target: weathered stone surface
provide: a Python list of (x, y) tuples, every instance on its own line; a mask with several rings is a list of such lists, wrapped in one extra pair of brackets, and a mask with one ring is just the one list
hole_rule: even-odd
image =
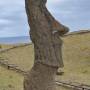
[(56, 73), (58, 68), (61, 67), (63, 67), (62, 54), (62, 49), (61, 51), (62, 45), (62, 41), (60, 37), (60, 35), (62, 35), (68, 32), (68, 28), (61, 24), (57, 21), (55, 19), (48, 11), (45, 5), (47, 0), (25, 0), (25, 6), (28, 19), (28, 23), (30, 27), (30, 33), (31, 39), (34, 44), (34, 51), (35, 56), (34, 65), (31, 71), (25, 76), (24, 85), (24, 90), (56, 90), (54, 82)]
[(24, 90), (56, 90), (55, 77), (57, 69), (58, 68), (53, 68), (49, 66), (38, 63), (36, 64), (35, 64), (33, 68), (32, 68), (30, 72), (29, 71), (26, 77), (25, 76), (24, 86)]
[(26, 10), (28, 17), (28, 21), (31, 29), (30, 31), (32, 42), (34, 43), (35, 55), (35, 62), (39, 62), (45, 64), (56, 67), (63, 67), (62, 55), (61, 51), (62, 52), (61, 48), (62, 46), (62, 40), (60, 39), (60, 35), (62, 35), (66, 33), (67, 31), (68, 33), (68, 28), (61, 24), (59, 24), (59, 22), (55, 20), (55, 18), (50, 14), (45, 6), (46, 0), (37, 0), (39, 1), (31, 0), (26, 0)]

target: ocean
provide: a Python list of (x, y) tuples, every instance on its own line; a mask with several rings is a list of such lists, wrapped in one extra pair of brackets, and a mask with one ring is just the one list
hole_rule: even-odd
[(0, 37), (0, 44), (13, 44), (26, 43), (30, 43), (31, 41), (29, 36), (20, 36), (16, 37)]

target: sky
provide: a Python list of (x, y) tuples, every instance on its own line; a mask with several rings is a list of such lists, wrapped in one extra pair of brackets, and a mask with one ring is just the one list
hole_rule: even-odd
[[(69, 27), (71, 32), (72, 31), (73, 31), (90, 29), (90, 0), (46, 0), (48, 1), (47, 3), (47, 7), (54, 17), (63, 24)], [(24, 0), (0, 0), (0, 37), (10, 37), (23, 36), (27, 36), (29, 35), (28, 31), (29, 33), (29, 27), (27, 21), (27, 17), (25, 11)]]

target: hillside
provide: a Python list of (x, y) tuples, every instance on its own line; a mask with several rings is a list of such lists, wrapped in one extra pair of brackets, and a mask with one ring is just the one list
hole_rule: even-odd
[[(63, 55), (64, 65), (63, 72), (64, 70), (64, 75), (60, 76), (57, 76), (56, 79), (64, 81), (71, 81), (75, 82), (82, 83), (89, 85), (90, 85), (90, 33), (86, 33), (82, 34), (77, 34), (71, 35), (67, 35), (62, 38), (64, 42), (63, 47)], [(18, 65), (20, 69), (27, 71), (32, 67), (34, 59), (34, 57), (33, 44), (29, 44), (31, 45), (27, 45), (20, 47), (22, 46), (19, 46), (16, 48), (11, 49), (7, 51), (0, 53), (1, 57), (7, 60), (10, 64), (14, 64)]]

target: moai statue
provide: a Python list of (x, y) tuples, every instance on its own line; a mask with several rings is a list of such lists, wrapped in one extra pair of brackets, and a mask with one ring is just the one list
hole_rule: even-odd
[(70, 30), (67, 27), (61, 24), (52, 16), (48, 10), (47, 11), (46, 4), (47, 0), (25, 0), (25, 5), (28, 21), (29, 27), (30, 25), (30, 33), (31, 39), (34, 45), (34, 54), (35, 58), (33, 67), (32, 68), (25, 77), (24, 82), (24, 90), (56, 90), (55, 85), (55, 78), (57, 70), (59, 67), (63, 67), (62, 52), (62, 41), (60, 37), (61, 36), (68, 32)]

